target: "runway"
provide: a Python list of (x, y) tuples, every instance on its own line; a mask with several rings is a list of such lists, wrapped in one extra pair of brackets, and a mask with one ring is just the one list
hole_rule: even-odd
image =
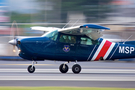
[(70, 68), (68, 72), (69, 73), (64, 74), (60, 73), (59, 70), (59, 65), (63, 63), (64, 62), (55, 62), (51, 61), (37, 62), (39, 63), (35, 65), (36, 69), (37, 70), (33, 73), (32, 74), (27, 72), (27, 67), (32, 63), (29, 61), (0, 61), (0, 86), (68, 86), (87, 87), (112, 87), (131, 88), (135, 88), (135, 63), (117, 62), (78, 62), (78, 64), (80, 64), (82, 68), (82, 70), (80, 74), (73, 74), (71, 68), (74, 63), (72, 63), (68, 64), (69, 68)]

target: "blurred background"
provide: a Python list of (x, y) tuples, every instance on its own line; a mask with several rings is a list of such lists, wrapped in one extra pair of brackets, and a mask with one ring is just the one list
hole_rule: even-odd
[(18, 35), (21, 36), (40, 36), (44, 33), (41, 31), (34, 31), (30, 29), (30, 27), (35, 26), (55, 27), (62, 28), (66, 23), (70, 22), (69, 26), (73, 25), (76, 21), (75, 25), (79, 25), (89, 23), (102, 25), (110, 28), (112, 30), (103, 32), (104, 36), (103, 37), (108, 39), (111, 41), (118, 41), (135, 40), (135, 0), (0, 0), (0, 56), (17, 56), (18, 52), (14, 53), (13, 53), (12, 49), (13, 49), (12, 45), (9, 45), (8, 42), (12, 38), (11, 33), (12, 33), (10, 29), (13, 21), (16, 20), (18, 27)]

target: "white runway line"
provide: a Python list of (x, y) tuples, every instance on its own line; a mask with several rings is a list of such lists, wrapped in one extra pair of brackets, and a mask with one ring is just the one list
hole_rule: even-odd
[[(81, 73), (135, 73), (135, 70), (133, 69), (82, 69)], [(28, 72), (27, 69), (0, 69), (0, 72)], [(54, 73), (59, 72), (59, 69), (36, 69), (35, 72), (50, 72)], [(71, 73), (72, 73), (72, 71), (70, 68), (68, 72)]]
[[(29, 74), (31, 73), (28, 73), (27, 69), (0, 69), (0, 80), (51, 80), (68, 81), (135, 81), (135, 70), (131, 69), (127, 70), (129, 69), (82, 69), (81, 73), (79, 74), (73, 74), (72, 70), (70, 69), (68, 70), (70, 71), (66, 74), (64, 74), (60, 73), (59, 69), (36, 69), (35, 73)], [(117, 74), (114, 75), (110, 75), (114, 73), (115, 73)], [(124, 73), (121, 75), (119, 75), (119, 73)], [(22, 73), (17, 73), (19, 72), (24, 72)], [(68, 74), (68, 73), (72, 73), (70, 74)], [(101, 74), (104, 73), (104, 75)], [(132, 73), (132, 75), (129, 74)], [(108, 74), (109, 72), (109, 76)], [(47, 74), (48, 73), (50, 74)]]
[(52, 76), (54, 77), (50, 76), (0, 76), (0, 80), (46, 80), (53, 81), (51, 80), (57, 81), (55, 80), (64, 81), (135, 81), (135, 77), (92, 77), (94, 76), (86, 77), (81, 77), (83, 76), (79, 77), (73, 76), (69, 77), (65, 76)]

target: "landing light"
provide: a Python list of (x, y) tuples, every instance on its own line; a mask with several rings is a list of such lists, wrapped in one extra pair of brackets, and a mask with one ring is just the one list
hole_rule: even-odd
[(13, 52), (16, 52), (16, 50), (13, 50)]
[(21, 52), (20, 48), (18, 51)]

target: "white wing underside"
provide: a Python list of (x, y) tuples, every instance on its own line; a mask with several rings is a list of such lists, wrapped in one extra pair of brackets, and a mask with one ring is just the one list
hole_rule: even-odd
[(34, 30), (46, 31), (47, 32), (57, 30), (61, 28), (51, 27), (43, 27), (39, 26), (35, 26), (30, 28), (33, 30)]
[(80, 28), (80, 26), (74, 26), (76, 27), (72, 27), (63, 29), (59, 29), (58, 31), (63, 33), (75, 35), (85, 35), (89, 37), (94, 40), (95, 40), (102, 36), (101, 32), (102, 30), (101, 29), (87, 28)]
[(61, 28), (51, 27), (46, 27), (34, 26), (36, 27), (31, 27), (32, 30), (36, 30), (47, 31), (45, 32), (51, 31), (58, 30), (58, 32), (65, 33), (65, 34), (78, 35), (85, 35), (94, 40), (95, 40), (102, 36), (101, 32), (106, 29), (102, 29), (90, 28), (83, 27), (81, 28), (80, 26), (76, 26), (67, 28), (59, 29)]

